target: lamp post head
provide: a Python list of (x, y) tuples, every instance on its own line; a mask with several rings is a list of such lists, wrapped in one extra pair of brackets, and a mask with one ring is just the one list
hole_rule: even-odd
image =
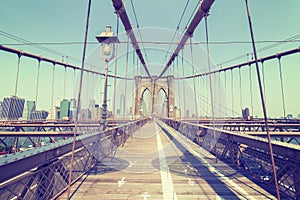
[(116, 43), (119, 42), (117, 37), (116, 35), (115, 37), (113, 32), (111, 32), (111, 26), (109, 25), (106, 26), (106, 30), (105, 32), (101, 32), (100, 34), (96, 36), (96, 38), (100, 44), (104, 43), (108, 44), (112, 43)]
[(111, 32), (111, 26), (109, 25), (106, 26), (106, 30), (105, 32), (101, 32), (100, 34), (96, 36), (96, 38), (100, 44), (100, 57), (106, 61), (107, 62), (113, 59), (114, 57), (115, 43), (118, 43), (119, 41), (116, 35), (115, 37), (113, 32)]

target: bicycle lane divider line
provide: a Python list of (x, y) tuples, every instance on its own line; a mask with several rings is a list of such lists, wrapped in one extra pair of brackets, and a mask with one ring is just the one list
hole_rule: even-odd
[(174, 187), (172, 177), (167, 164), (166, 158), (161, 139), (160, 134), (163, 131), (155, 124), (157, 139), (157, 146), (159, 158), (160, 170), (162, 185), (163, 192), (163, 196), (164, 200), (168, 200), (172, 199), (173, 200), (177, 200), (177, 196)]

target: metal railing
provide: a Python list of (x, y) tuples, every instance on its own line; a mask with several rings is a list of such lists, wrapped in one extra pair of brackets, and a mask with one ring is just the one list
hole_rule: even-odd
[[(0, 164), (0, 199), (52, 199), (58, 197), (62, 192), (66, 190), (68, 182), (70, 161), (72, 148), (72, 138), (64, 140), (37, 148), (22, 152), (19, 152), (1, 157)], [(76, 140), (72, 175), (71, 179), (73, 184), (77, 180), (95, 165), (107, 156), (113, 156), (118, 146), (122, 145), (131, 134), (145, 124), (150, 119), (141, 119), (101, 132), (92, 132), (78, 136)]]
[[(245, 175), (250, 176), (253, 180), (267, 185), (270, 192), (275, 192), (275, 185), (272, 174), (271, 159), (269, 153), (269, 148), (267, 140), (262, 138), (253, 136), (236, 133), (216, 128), (215, 131), (209, 126), (180, 121), (169, 119), (160, 119), (167, 124), (205, 149), (209, 151), (219, 158), (242, 170)], [(272, 143), (276, 168), (279, 187), (279, 189), (282, 194), (283, 198), (294, 199), (300, 199), (300, 146), (274, 141)]]

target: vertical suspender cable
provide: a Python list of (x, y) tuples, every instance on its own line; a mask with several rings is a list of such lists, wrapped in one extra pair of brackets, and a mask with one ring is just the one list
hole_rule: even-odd
[[(124, 91), (125, 89), (124, 94), (124, 103), (123, 108), (124, 106), (123, 110), (124, 108), (124, 118), (125, 120), (126, 112), (125, 114), (126, 110), (126, 103), (127, 89), (127, 84), (128, 70), (128, 64), (126, 64), (126, 67), (125, 78), (126, 76)], [(129, 42), (129, 38), (126, 39), (128, 39), (127, 46), (128, 46)], [(127, 54), (128, 52), (128, 47), (127, 48)], [(134, 67), (134, 64), (133, 65)]]
[(209, 76), (203, 76), (206, 77), (206, 80), (205, 80), (207, 84), (207, 88), (205, 92), (206, 92), (205, 97), (206, 95), (205, 99), (206, 105), (206, 116), (209, 117), (210, 109), (210, 105), (209, 107), (210, 103), (209, 104), (210, 99), (209, 97), (210, 93), (209, 90), (210, 92), (209, 83)]
[(132, 106), (132, 119), (135, 119), (135, 105), (136, 107), (135, 103), (134, 98), (135, 100), (136, 92), (137, 88), (136, 87), (135, 79), (133, 79), (132, 84), (133, 82), (133, 87), (132, 85), (133, 91), (133, 93), (134, 97), (133, 95)]
[(270, 137), (268, 121), (267, 117), (267, 113), (264, 99), (264, 95), (262, 87), (261, 79), (260, 74), (258, 63), (257, 54), (255, 45), (254, 34), (253, 32), (251, 19), (249, 6), (248, 4), (248, 0), (245, 0), (249, 26), (252, 43), (252, 46), (255, 60), (256, 68), (257, 75), (260, 93), (262, 106), (266, 128), (267, 135), (269, 146), (270, 154), (272, 165), (273, 172), (274, 176), (274, 181), (276, 189), (277, 197), (278, 200), (280, 200), (280, 196), (278, 184), (277, 177), (273, 152), (271, 141), (271, 137)]
[(207, 21), (208, 13), (206, 13), (205, 18), (205, 24), (206, 42), (207, 54), (208, 70), (209, 74), (210, 92), (210, 96), (211, 110), (213, 126), (213, 131), (215, 146), (214, 144), (215, 155), (216, 161), (215, 159), (216, 164), (218, 162), (217, 147), (217, 142), (215, 126), (215, 117), (214, 108), (214, 104), (213, 97), (214, 99), (213, 90), (212, 79), (210, 61), (210, 51), (209, 47), (208, 30), (208, 25)]
[(242, 84), (241, 73), (241, 69), (239, 66), (239, 82), (240, 96), (240, 111), (242, 111), (243, 107), (242, 98), (243, 94), (242, 96)]
[[(183, 109), (184, 107), (183, 115), (185, 118), (186, 108), (186, 95), (185, 91), (186, 91), (185, 85), (185, 81), (183, 81), (183, 92), (184, 102)], [(184, 49), (182, 49), (181, 53), (182, 51), (182, 68), (183, 78), (185, 76), (184, 67), (184, 59), (183, 55), (184, 57), (183, 52)]]
[(53, 106), (54, 108), (54, 89), (55, 75), (55, 63), (53, 63), (52, 78), (52, 86), (51, 101), (51, 105), (52, 113), (51, 111), (52, 115), (52, 119), (54, 119), (55, 116), (53, 110), (54, 112)]
[(198, 98), (198, 102), (199, 106), (198, 104), (199, 110), (199, 114), (198, 118), (200, 118), (201, 114), (200, 116), (201, 110), (201, 94), (200, 87), (201, 89), (200, 82), (200, 78), (202, 77), (198, 76), (197, 78), (197, 82), (198, 90), (199, 91), (197, 96)]
[(284, 99), (285, 95), (284, 92), (283, 79), (282, 70), (281, 59), (282, 58), (278, 57), (278, 61), (280, 76), (281, 91), (282, 99), (283, 114), (284, 120), (286, 117), (286, 112), (285, 101), (285, 97)]
[(198, 115), (197, 104), (196, 88), (195, 77), (195, 72), (194, 63), (193, 54), (192, 43), (192, 39), (190, 36), (190, 43), (191, 59), (193, 79), (193, 83), (194, 95), (195, 107), (196, 119), (198, 119)]
[[(17, 107), (16, 103), (17, 105), (17, 96), (18, 86), (19, 76), (20, 66), (21, 58), (22, 54), (20, 53), (19, 52), (18, 57), (17, 71), (16, 75), (15, 88), (14, 95), (13, 99), (15, 99), (14, 102), (13, 110), (12, 115), (14, 118), (16, 107)], [(13, 148), (15, 153), (17, 151), (18, 143), (18, 137), (15, 137), (14, 139), (14, 143)]]
[(231, 68), (231, 96), (232, 100), (231, 98), (232, 104), (232, 116), (234, 119), (234, 86), (233, 75), (233, 71)]
[(80, 104), (82, 85), (83, 75), (83, 71), (85, 63), (85, 58), (87, 41), (89, 22), (90, 12), (91, 4), (91, 0), (89, 0), (88, 3), (88, 10), (86, 22), (85, 35), (83, 51), (82, 60), (80, 79), (79, 85), (79, 89), (77, 101), (77, 108), (75, 122), (75, 127), (73, 137), (72, 149), (72, 153), (70, 163), (69, 173), (68, 182), (67, 199), (69, 200), (70, 198), (71, 186), (72, 178), (73, 164), (74, 160), (74, 156), (76, 137), (78, 125), (78, 114), (80, 110)]
[(64, 76), (64, 99), (66, 99), (66, 67), (65, 65)]
[(250, 95), (251, 107), (251, 111), (253, 117), (254, 115), (254, 111), (253, 102), (253, 98), (252, 83), (252, 76), (251, 69), (251, 65), (249, 65), (249, 79), (250, 91)]
[(205, 80), (204, 76), (201, 76), (201, 80), (202, 90), (202, 114), (203, 112), (202, 116), (204, 119), (205, 114), (205, 110), (206, 112), (205, 107), (205, 102), (206, 98), (204, 93), (206, 93), (205, 90)]
[(19, 74), (20, 68), (21, 56), (23, 55), (20, 53), (19, 52), (18, 57), (17, 70), (16, 77), (15, 86), (14, 97), (16, 98), (17, 93), (18, 89)]
[(86, 97), (86, 101), (88, 104), (89, 105), (90, 104), (89, 99), (89, 87), (90, 79), (89, 75), (90, 73), (89, 72), (85, 72), (86, 74), (86, 86), (87, 84), (86, 89), (87, 94)]
[(225, 100), (226, 105), (225, 106), (225, 117), (227, 117), (227, 109), (228, 111), (227, 104), (227, 97), (226, 99), (227, 95), (227, 82), (226, 75), (226, 71), (224, 71), (224, 86)]
[[(181, 110), (181, 99), (179, 98), (183, 95), (180, 95), (181, 90), (180, 89), (180, 81), (179, 79), (177, 83), (178, 87), (178, 94), (177, 92), (179, 100), (178, 103), (179, 103), (179, 107)], [(177, 64), (176, 68), (178, 75), (179, 73), (179, 66), (178, 55), (176, 58), (176, 66)], [(175, 115), (176, 117), (176, 114)]]
[[(135, 54), (136, 53), (132, 52), (132, 66), (135, 66), (135, 61), (138, 66), (139, 59), (137, 55), (136, 60), (135, 58)], [(129, 43), (129, 38), (127, 38), (127, 43)], [(127, 51), (129, 54), (129, 49)], [(129, 48), (129, 47), (128, 46), (128, 48)]]
[(98, 98), (99, 104), (101, 103), (101, 99), (102, 91), (101, 87), (102, 83), (101, 85), (102, 80), (101, 82), (102, 78), (102, 75), (100, 75), (98, 79), (99, 79), (98, 84), (98, 88), (99, 100)]
[(263, 89), (265, 96), (264, 95), (265, 99), (265, 105), (267, 101), (266, 93), (265, 80), (265, 70), (264, 61), (261, 62), (262, 66), (262, 73), (263, 85)]
[[(73, 72), (73, 92), (75, 89), (75, 72), (76, 72), (74, 67)], [(73, 98), (75, 98), (75, 95), (74, 97), (75, 94), (73, 94)], [(73, 117), (74, 117), (74, 116), (73, 115)]]
[(14, 97), (12, 97), (16, 100), (14, 102), (12, 115), (13, 117), (15, 116), (15, 112), (17, 108), (16, 109), (17, 104), (16, 106), (17, 100), (17, 94), (18, 90), (19, 76), (20, 67), (21, 57), (22, 56), (21, 51), (18, 55), (18, 59), (17, 68), (16, 77), (15, 86)]
[(221, 117), (222, 110), (221, 97), (221, 72), (219, 72), (219, 88), (218, 86), (219, 90), (219, 93), (218, 91), (219, 95), (218, 94), (219, 97), (219, 116)]
[[(115, 51), (116, 56), (114, 70), (114, 80), (113, 95), (113, 99), (112, 106), (113, 104), (112, 113), (113, 113), (112, 116), (112, 125), (115, 126), (115, 116), (116, 112), (115, 108), (116, 104), (116, 77), (117, 73), (118, 57), (118, 43), (116, 43), (116, 47)], [(117, 14), (117, 37), (118, 39), (119, 29), (119, 14)], [(122, 138), (122, 143), (123, 145), (125, 141), (125, 137), (124, 135), (125, 131), (123, 131)], [(115, 130), (112, 131), (113, 135), (116, 134)], [(121, 105), (121, 102), (120, 103)]]
[[(116, 47), (115, 52), (116, 50), (116, 56), (114, 70), (114, 92), (113, 96), (114, 94), (113, 99), (114, 97), (113, 104), (113, 117), (116, 113), (115, 109), (116, 103), (116, 77), (117, 73), (118, 59), (118, 43), (116, 43)], [(117, 13), (117, 37), (118, 39), (119, 29), (119, 16)], [(113, 122), (114, 124), (114, 119)]]
[(41, 61), (39, 58), (38, 63), (38, 70), (37, 74), (36, 87), (35, 103), (36, 109), (38, 105), (38, 98), (39, 84), (40, 70)]
[(129, 37), (127, 37), (127, 43), (126, 58), (126, 75), (125, 86), (124, 91), (125, 89), (124, 94), (125, 98), (124, 103), (123, 110), (124, 108), (124, 118), (125, 120), (126, 110), (126, 105), (127, 89), (127, 85), (128, 69), (128, 59), (129, 43)]

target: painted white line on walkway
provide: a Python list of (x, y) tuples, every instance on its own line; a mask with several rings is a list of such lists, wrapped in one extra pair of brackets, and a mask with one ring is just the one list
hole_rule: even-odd
[(167, 126), (161, 123), (160, 123), (176, 140), (180, 143), (191, 153), (202, 161), (202, 163), (206, 165), (209, 171), (219, 177), (220, 177), (220, 180), (222, 180), (226, 182), (234, 188), (245, 197), (248, 199), (254, 200), (255, 198), (253, 197), (246, 191), (237, 184), (224, 175), (223, 173), (218, 170), (212, 165), (204, 159), (202, 155), (194, 150), (190, 145), (187, 145), (187, 142), (183, 141), (184, 140), (180, 137), (184, 137), (181, 134), (176, 131), (176, 135), (175, 133), (174, 135), (175, 130), (174, 130)]
[(172, 179), (171, 174), (168, 167), (166, 160), (165, 154), (163, 148), (162, 142), (160, 136), (160, 128), (158, 128), (156, 124), (155, 124), (157, 136), (157, 146), (158, 150), (160, 167), (160, 171), (162, 183), (163, 194), (164, 200), (177, 200), (177, 196), (175, 191), (174, 188)]

